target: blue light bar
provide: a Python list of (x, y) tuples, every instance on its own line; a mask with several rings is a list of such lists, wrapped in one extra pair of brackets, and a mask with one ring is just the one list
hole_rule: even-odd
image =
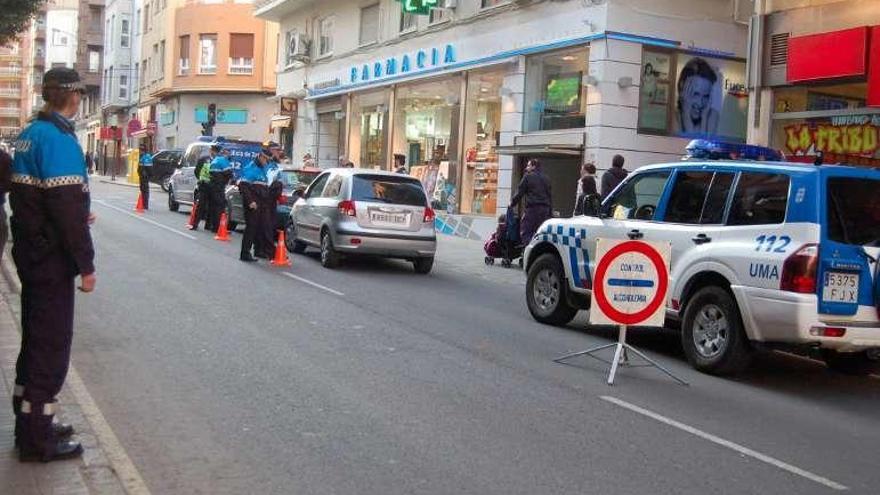
[(767, 147), (702, 139), (694, 139), (686, 146), (687, 158), (691, 159), (714, 160), (740, 160), (763, 161), (784, 161), (783, 155), (777, 150)]

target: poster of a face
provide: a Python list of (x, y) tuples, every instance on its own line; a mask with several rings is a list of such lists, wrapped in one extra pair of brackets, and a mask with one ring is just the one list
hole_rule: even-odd
[(745, 86), (745, 64), (741, 62), (686, 55), (680, 55), (678, 59), (678, 75), (676, 81), (676, 91), (672, 129), (672, 134), (684, 137), (719, 137), (740, 140), (745, 140), (748, 102)]
[(640, 97), (639, 128), (666, 132), (668, 125), (668, 116), (670, 88), (669, 78), (672, 54), (667, 53), (645, 51), (643, 55)]

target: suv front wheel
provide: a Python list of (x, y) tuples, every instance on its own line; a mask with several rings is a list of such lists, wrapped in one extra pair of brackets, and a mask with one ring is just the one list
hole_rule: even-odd
[(571, 322), (578, 313), (578, 309), (571, 307), (567, 301), (567, 294), (568, 288), (563, 267), (558, 257), (548, 253), (540, 256), (531, 266), (528, 273), (526, 291), (527, 306), (534, 319), (542, 323), (558, 326), (563, 326)]
[(174, 196), (173, 190), (170, 189), (168, 192), (168, 207), (171, 212), (175, 212), (179, 211), (180, 205), (175, 199)]
[(687, 358), (691, 365), (699, 371), (719, 375), (733, 374), (746, 368), (750, 363), (752, 350), (744, 330), (738, 307), (731, 293), (722, 287), (708, 286), (697, 291), (688, 302), (685, 309), (681, 332), (682, 345)]

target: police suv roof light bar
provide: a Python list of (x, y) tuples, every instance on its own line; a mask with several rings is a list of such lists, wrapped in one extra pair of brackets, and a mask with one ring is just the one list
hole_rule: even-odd
[(687, 154), (685, 159), (692, 160), (738, 160), (761, 161), (784, 161), (784, 156), (777, 150), (768, 147), (703, 139), (693, 139), (686, 147)]

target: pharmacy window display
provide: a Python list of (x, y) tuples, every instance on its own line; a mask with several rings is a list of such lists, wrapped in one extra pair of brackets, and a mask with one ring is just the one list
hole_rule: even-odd
[(526, 100), (526, 131), (536, 131), (583, 128), (586, 121), (587, 90), (583, 82), (588, 67), (589, 50), (586, 46), (572, 49), (532, 56), (527, 59), (525, 96)]
[(351, 102), (352, 114), (351, 123), (352, 127), (349, 142), (349, 155), (361, 168), (384, 169), (388, 161), (386, 155), (388, 139), (388, 110), (390, 98), (390, 90), (384, 89), (379, 91), (352, 95)]
[(496, 211), (499, 163), (496, 151), (499, 141), (501, 121), (501, 90), (504, 74), (500, 71), (470, 73), (468, 78), (467, 101), (465, 112), (464, 139), (465, 156), (461, 192), (461, 214), (494, 215)]
[(456, 183), (459, 172), (459, 166), (457, 157), (461, 102), (461, 77), (457, 76), (409, 86), (400, 86), (396, 92), (394, 127), (392, 150), (394, 154), (406, 156), (405, 165), (409, 173), (422, 181), (434, 207), (452, 213), (459, 210), (459, 193)]

